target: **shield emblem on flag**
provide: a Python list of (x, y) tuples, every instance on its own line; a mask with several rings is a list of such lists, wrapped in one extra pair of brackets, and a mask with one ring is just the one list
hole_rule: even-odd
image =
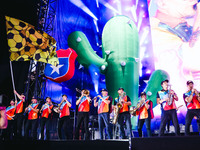
[(62, 82), (69, 80), (73, 77), (75, 69), (75, 60), (77, 56), (76, 52), (73, 49), (69, 48), (67, 50), (61, 49), (57, 51), (56, 51), (59, 62), (59, 64), (55, 66), (50, 64), (46, 64), (45, 71), (45, 76), (49, 79), (55, 82), (61, 83)]

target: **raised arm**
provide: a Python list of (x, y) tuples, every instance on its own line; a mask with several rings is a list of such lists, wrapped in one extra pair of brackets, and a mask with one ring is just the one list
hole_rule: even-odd
[(83, 96), (82, 94), (80, 98), (79, 96), (79, 98), (76, 102), (76, 105), (80, 105), (79, 104)]
[(68, 106), (71, 107), (71, 103), (67, 100), (66, 101)]
[(190, 103), (192, 101), (194, 93), (196, 92), (194, 91), (196, 90), (192, 89), (190, 96), (186, 97), (185, 100), (186, 102)]
[(172, 90), (171, 89), (171, 94), (174, 96), (174, 100), (178, 101), (178, 97), (176, 93)]
[(16, 94), (18, 98), (24, 102), (26, 100), (20, 96), (15, 89), (14, 92)]

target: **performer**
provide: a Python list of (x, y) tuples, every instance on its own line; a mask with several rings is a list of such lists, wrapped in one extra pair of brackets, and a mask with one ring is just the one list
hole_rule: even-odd
[(145, 92), (141, 92), (140, 97), (141, 97), (141, 101), (140, 99), (139, 103), (142, 103), (140, 107), (136, 112), (137, 115), (139, 115), (138, 125), (138, 129), (139, 137), (142, 137), (142, 128), (144, 124), (145, 121), (147, 132), (147, 136), (150, 137), (152, 136), (151, 129), (151, 119), (155, 118), (154, 117), (153, 110), (153, 105), (152, 101), (147, 99), (146, 94)]
[(14, 94), (16, 94), (19, 99), (19, 101), (15, 100), (17, 101), (15, 101), (16, 105), (15, 118), (14, 116), (15, 122), (15, 132), (17, 136), (17, 138), (21, 138), (22, 136), (22, 132), (23, 120), (24, 118), (23, 113), (25, 98), (24, 94), (19, 95), (14, 89)]
[(188, 91), (185, 93), (183, 95), (184, 100), (186, 104), (188, 110), (186, 115), (185, 122), (185, 135), (190, 135), (190, 125), (194, 116), (197, 116), (197, 118), (200, 118), (200, 105), (199, 92), (194, 88), (194, 84), (193, 81), (187, 81), (187, 85)]
[(28, 138), (29, 136), (29, 130), (31, 129), (32, 136), (30, 137), (35, 140), (37, 139), (37, 126), (38, 112), (39, 112), (37, 100), (35, 97), (32, 97), (31, 103), (32, 102), (25, 110), (26, 113), (28, 113), (28, 120), (26, 121), (25, 128), (25, 138)]
[(78, 105), (78, 108), (77, 121), (75, 135), (75, 139), (79, 139), (79, 133), (80, 127), (82, 122), (84, 121), (85, 134), (85, 139), (88, 140), (90, 139), (89, 129), (88, 128), (89, 118), (89, 114), (90, 108), (91, 98), (89, 97), (90, 91), (85, 89), (81, 91), (81, 97), (76, 101), (76, 105)]
[(6, 130), (2, 131), (5, 132), (4, 137), (5, 135), (5, 139), (10, 140), (14, 139), (13, 138), (14, 128), (14, 122), (15, 124), (14, 120), (16, 105), (16, 104), (13, 99), (12, 101), (11, 99), (10, 104), (11, 105), (6, 108), (6, 114), (8, 122), (8, 126), (7, 126)]
[[(100, 95), (97, 96), (94, 100), (94, 106), (97, 107), (98, 105), (98, 121), (99, 127), (100, 139), (104, 140), (103, 139), (103, 133), (104, 125), (105, 123), (107, 133), (108, 135), (108, 139), (112, 139), (111, 128), (110, 130), (109, 119), (110, 115), (109, 110), (109, 105), (112, 100), (112, 99), (109, 95), (108, 97), (108, 93), (107, 89), (102, 89), (101, 92), (102, 96)], [(97, 101), (97, 97), (99, 98), (98, 103)]]
[[(178, 121), (176, 108), (175, 101), (175, 100), (178, 101), (178, 98), (175, 92), (170, 88), (170, 90), (168, 90), (169, 85), (168, 84), (169, 81), (167, 80), (165, 80), (161, 82), (162, 90), (157, 92), (157, 104), (161, 104), (161, 109), (163, 109), (163, 113), (161, 117), (161, 122), (159, 130), (159, 136), (163, 136), (164, 134), (165, 127), (167, 122), (169, 118), (171, 118), (174, 126), (175, 128), (175, 133), (176, 135), (180, 135), (180, 129)], [(172, 97), (172, 103), (173, 104), (169, 105), (169, 99), (170, 101), (169, 93)]]
[(41, 140), (44, 140), (44, 128), (46, 124), (46, 138), (48, 141), (50, 136), (49, 133), (49, 128), (50, 120), (49, 115), (52, 111), (53, 105), (51, 101), (51, 98), (50, 97), (46, 97), (46, 103), (42, 105), (42, 108), (40, 109), (41, 117)]
[(129, 96), (126, 95), (123, 88), (119, 88), (118, 91), (119, 96), (116, 98), (115, 99), (114, 104), (115, 106), (113, 107), (115, 111), (117, 103), (121, 103), (122, 106), (119, 112), (118, 121), (120, 132), (122, 139), (126, 139), (127, 137), (125, 135), (124, 125), (124, 121), (126, 122), (127, 132), (128, 139), (129, 138), (133, 137), (132, 136), (132, 130), (130, 117), (129, 108), (130, 104), (131, 106), (131, 101), (129, 97)]
[(63, 139), (62, 136), (61, 129), (63, 126), (65, 137), (66, 139), (70, 139), (70, 128), (69, 130), (70, 124), (70, 112), (69, 107), (71, 107), (71, 104), (67, 98), (67, 95), (63, 94), (65, 95), (62, 95), (62, 99), (63, 98), (61, 102), (58, 106), (59, 108), (59, 113), (58, 128), (58, 135), (59, 139)]

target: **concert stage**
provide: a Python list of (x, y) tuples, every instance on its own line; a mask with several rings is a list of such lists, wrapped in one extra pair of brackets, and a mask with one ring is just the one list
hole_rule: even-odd
[[(4, 150), (13, 148), (18, 149), (18, 148), (22, 150), (32, 148), (30, 149), (41, 150), (47, 149), (50, 150), (60, 150), (64, 149), (71, 150), (81, 150), (85, 149), (90, 150), (129, 150), (130, 142), (127, 140), (102, 140), (78, 141), (74, 140), (64, 141), (56, 140), (46, 141), (36, 140), (38, 141), (24, 140), (19, 140), (14, 141), (0, 141), (0, 146), (1, 150)], [(198, 136), (185, 137), (185, 136), (178, 137), (166, 136), (167, 137), (163, 137), (141, 138), (132, 138), (131, 143), (131, 150), (146, 150), (144, 149), (153, 150), (182, 150), (197, 149), (199, 146), (200, 137)]]

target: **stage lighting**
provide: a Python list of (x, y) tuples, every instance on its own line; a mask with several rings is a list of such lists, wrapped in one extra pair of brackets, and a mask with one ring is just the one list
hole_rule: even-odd
[(96, 31), (99, 32), (99, 29), (97, 24), (97, 20), (93, 19), (94, 25), (95, 23)]
[[(115, 12), (117, 14), (121, 15), (121, 13), (113, 7), (107, 2), (104, 0), (99, 0), (99, 2), (109, 9), (113, 11), (113, 14)], [(115, 14), (114, 15), (115, 17)]]
[(143, 19), (142, 16), (144, 15), (144, 11), (140, 11), (139, 15), (139, 19), (137, 27), (137, 28), (139, 32), (142, 24)]
[(99, 9), (99, 4), (98, 0), (96, 0), (97, 9), (98, 7)]
[(127, 7), (126, 6), (125, 11), (130, 11), (131, 9), (131, 7)]
[(149, 29), (150, 28), (147, 27), (143, 28), (143, 31), (140, 35), (140, 43), (142, 46), (145, 42), (145, 41), (147, 38), (149, 34)]
[(147, 74), (151, 74), (151, 70), (147, 70), (146, 73)]
[(89, 7), (85, 7), (87, 6), (80, 0), (70, 0), (71, 4), (72, 2), (73, 4), (81, 9), (86, 13), (92, 17), (93, 19), (98, 20), (96, 16), (87, 8)]
[(136, 8), (138, 8), (136, 6), (132, 6), (130, 11), (131, 11), (133, 17), (135, 22), (139, 21), (138, 20), (136, 12)]
[(144, 4), (139, 5), (143, 8), (144, 6)]
[(99, 81), (100, 73), (99, 74), (100, 71), (98, 67), (94, 65), (91, 65), (88, 67), (91, 78), (94, 85), (95, 92), (98, 94)]

